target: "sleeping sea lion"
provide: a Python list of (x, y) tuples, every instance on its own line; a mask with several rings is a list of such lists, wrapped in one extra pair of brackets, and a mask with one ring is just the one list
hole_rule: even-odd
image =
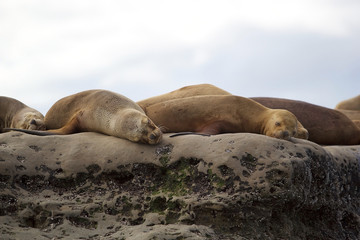
[(34, 109), (29, 107), (23, 103), (13, 98), (2, 96), (0, 96), (0, 134), (4, 128), (15, 128), (35, 130), (45, 130), (44, 117), (40, 112)]
[(45, 116), (45, 123), (47, 130), (44, 134), (40, 131), (23, 131), (30, 133), (40, 135), (53, 134), (70, 134), (80, 132), (97, 132), (121, 138), (127, 139), (134, 142), (139, 142), (151, 144), (156, 144), (160, 142), (162, 138), (162, 132), (151, 120), (136, 103), (124, 96), (116, 93), (104, 90), (88, 90), (71, 95), (61, 99), (52, 106)]
[[(200, 84), (194, 85), (186, 86), (168, 93), (153, 97), (145, 99), (141, 101), (137, 102), (144, 110), (148, 107), (152, 105), (170, 100), (196, 96), (209, 95), (232, 95), (232, 94), (222, 89), (210, 84)], [(302, 125), (298, 120), (297, 125), (298, 129), (295, 137), (304, 139), (308, 139), (308, 133), (306, 129)], [(186, 134), (182, 133), (175, 136)], [(190, 133), (185, 133), (188, 134)]]
[(351, 110), (355, 110), (360, 111), (360, 95), (357, 96), (343, 101), (342, 101), (336, 105), (335, 109)]
[(277, 109), (270, 109), (252, 100), (238, 96), (228, 95), (206, 95), (204, 96), (198, 96), (174, 99), (162, 102), (145, 107), (145, 113), (153, 120), (155, 124), (162, 126), (165, 132), (177, 133), (178, 132), (194, 132), (204, 134), (235, 133), (246, 132), (263, 134), (272, 137), (289, 140), (292, 137), (297, 136), (298, 122), (295, 116), (287, 110)]
[(269, 108), (279, 108), (286, 109), (292, 112), (309, 132), (309, 140), (322, 145), (351, 145), (360, 144), (360, 129), (350, 119), (340, 112), (335, 110), (301, 101), (277, 98), (257, 97), (253, 98), (250, 98)]

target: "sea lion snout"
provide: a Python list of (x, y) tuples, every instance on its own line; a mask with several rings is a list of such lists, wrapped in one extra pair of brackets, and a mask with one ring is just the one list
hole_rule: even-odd
[(45, 124), (44, 124), (43, 120), (39, 119), (37, 121), (34, 117), (30, 122), (29, 125), (29, 129), (32, 130), (46, 130)]
[(150, 139), (149, 144), (155, 144), (159, 143), (162, 139), (162, 135), (163, 135), (161, 130), (160, 129), (156, 127), (156, 129), (150, 134), (149, 139)]
[(282, 137), (283, 139), (287, 139), (291, 136), (290, 135), (288, 131), (283, 131), (282, 133)]
[(152, 144), (158, 144), (162, 139), (162, 133), (160, 129), (156, 127), (153, 131), (149, 132), (146, 136), (146, 138), (143, 138), (143, 142), (145, 143)]
[(269, 136), (274, 137), (279, 139), (290, 140), (291, 137), (295, 137), (294, 136), (293, 134), (289, 134), (291, 133), (287, 130), (279, 130), (275, 131), (272, 135), (271, 133)]
[(141, 141), (145, 143), (151, 144), (155, 144), (159, 143), (162, 139), (162, 132), (159, 127), (156, 126), (150, 118), (146, 117), (145, 116), (142, 120), (142, 129), (144, 129), (143, 133), (144, 133), (142, 138)]

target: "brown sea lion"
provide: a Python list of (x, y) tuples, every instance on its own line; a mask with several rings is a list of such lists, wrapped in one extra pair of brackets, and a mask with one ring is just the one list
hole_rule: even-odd
[(138, 105), (144, 109), (149, 106), (157, 103), (164, 102), (170, 100), (181, 98), (196, 96), (203, 95), (231, 95), (230, 93), (213, 85), (209, 84), (197, 84), (199, 85), (194, 85), (186, 86), (168, 93), (145, 99), (137, 102)]
[(270, 109), (249, 99), (237, 96), (227, 95), (223, 96), (219, 95), (206, 95), (204, 96), (198, 96), (175, 99), (162, 102), (145, 107), (146, 114), (158, 125), (163, 126), (166, 132), (193, 132), (205, 134), (234, 133), (244, 132), (257, 133), (281, 139), (289, 139), (297, 135), (297, 120), (295, 116), (287, 110), (277, 109)]
[(335, 109), (351, 110), (355, 110), (360, 111), (360, 95), (357, 96), (343, 101), (342, 101), (336, 105)]
[[(181, 88), (168, 93), (153, 97), (137, 102), (144, 110), (148, 107), (152, 105), (170, 100), (183, 98), (196, 96), (209, 95), (232, 95), (232, 94), (222, 89), (210, 84), (199, 84), (197, 85), (192, 85)], [(302, 125), (298, 120), (297, 126), (298, 126), (297, 132), (295, 137), (304, 139), (308, 139), (308, 133), (306, 129)]]
[(37, 130), (45, 130), (44, 117), (40, 112), (34, 109), (29, 107), (23, 103), (15, 99), (8, 97), (0, 96), (0, 134), (4, 128), (15, 128)]
[[(136, 103), (122, 95), (112, 92), (104, 90), (88, 90), (61, 99), (52, 106), (45, 116), (45, 124), (47, 128), (47, 132), (51, 134), (70, 134), (80, 132), (97, 132), (121, 138), (127, 139), (134, 142), (139, 142), (151, 144), (156, 144), (160, 142), (162, 138), (162, 131), (146, 116), (144, 112)], [(34, 133), (33, 131), (28, 133)], [(40, 131), (39, 135), (42, 135)]]
[(322, 145), (353, 145), (360, 144), (360, 129), (350, 119), (340, 112), (332, 109), (327, 108), (301, 101), (277, 98), (257, 97), (254, 98), (250, 98), (269, 108), (279, 108), (286, 109), (292, 112), (309, 132), (309, 140)]

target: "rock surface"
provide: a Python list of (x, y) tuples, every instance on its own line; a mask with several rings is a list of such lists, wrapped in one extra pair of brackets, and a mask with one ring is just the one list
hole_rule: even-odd
[(335, 146), (323, 147), (308, 141), (297, 139), (285, 141), (254, 134), (225, 134), (208, 137), (192, 135), (171, 138), (166, 134), (162, 143), (155, 146), (143, 145), (112, 137), (94, 133), (85, 133), (63, 136), (50, 136), (42, 137), (13, 132), (0, 134), (0, 233), (1, 239), (171, 239), (360, 239), (360, 146)]

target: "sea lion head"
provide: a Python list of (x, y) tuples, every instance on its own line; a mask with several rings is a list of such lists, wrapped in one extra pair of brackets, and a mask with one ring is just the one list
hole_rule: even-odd
[(124, 117), (124, 121), (122, 121), (122, 131), (127, 133), (127, 138), (131, 141), (136, 142), (140, 142), (148, 144), (155, 144), (159, 143), (162, 139), (162, 132), (159, 127), (156, 126), (151, 119), (144, 114), (139, 111), (134, 110), (132, 111), (128, 111)]
[[(23, 129), (36, 130), (46, 130), (45, 124), (44, 121), (44, 117), (40, 114), (39, 114), (32, 112), (25, 112), (21, 117), (21, 119), (14, 119), (13, 123), (14, 127)], [(17, 117), (20, 118), (20, 117), (21, 116)]]
[(281, 139), (290, 140), (291, 137), (295, 137), (298, 134), (297, 129), (297, 123), (298, 121), (294, 114), (286, 110), (278, 109), (273, 109), (271, 112), (270, 116), (267, 121), (265, 127), (265, 132), (264, 130), (265, 135)]

